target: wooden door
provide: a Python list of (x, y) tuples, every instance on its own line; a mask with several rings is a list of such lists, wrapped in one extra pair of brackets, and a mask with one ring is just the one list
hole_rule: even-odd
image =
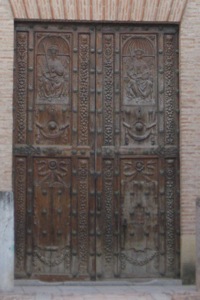
[(15, 234), (16, 238), (16, 276), (51, 280), (66, 279), (98, 279), (120, 277), (177, 277), (179, 272), (179, 219), (178, 186), (178, 80), (177, 26), (143, 26), (112, 24), (18, 23), (16, 27), (15, 46), (14, 137)]

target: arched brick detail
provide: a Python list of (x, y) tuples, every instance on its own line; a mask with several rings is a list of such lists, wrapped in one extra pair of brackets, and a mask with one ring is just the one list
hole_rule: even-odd
[(84, 20), (121, 21), (125, 21), (164, 22), (180, 22), (187, 2), (187, 0), (109, 0), (9, 0), (13, 13), (13, 17), (16, 19), (39, 19), (43, 20), (47, 19), (62, 20)]

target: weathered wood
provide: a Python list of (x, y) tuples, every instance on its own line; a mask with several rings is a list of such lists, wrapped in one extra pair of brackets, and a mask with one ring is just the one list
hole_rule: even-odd
[(178, 59), (176, 50), (178, 41), (176, 26), (141, 26), (116, 24), (38, 23), (27, 24), (19, 23), (16, 28), (15, 81), (16, 86), (14, 99), (15, 109), (14, 118), (15, 122), (14, 153), (15, 179), (16, 247), (16, 276), (49, 279), (53, 279), (135, 277), (149, 277), (178, 276), (179, 264), (179, 196), (177, 192), (179, 186), (178, 173), (178, 118), (177, 69)]

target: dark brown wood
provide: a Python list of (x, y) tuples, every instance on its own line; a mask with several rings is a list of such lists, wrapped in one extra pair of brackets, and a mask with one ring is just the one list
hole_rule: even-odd
[(17, 23), (16, 27), (15, 42), (14, 140), (15, 233), (16, 243), (16, 276), (50, 280), (99, 279), (121, 277), (179, 277), (179, 226), (178, 131), (178, 38), (176, 26), (138, 26), (126, 24), (30, 23)]

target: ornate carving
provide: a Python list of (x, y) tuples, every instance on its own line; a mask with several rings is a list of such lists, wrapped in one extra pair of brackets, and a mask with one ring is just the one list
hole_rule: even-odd
[(79, 181), (79, 216), (78, 220), (79, 240), (79, 247), (80, 267), (80, 271), (84, 273), (86, 270), (86, 265), (88, 257), (88, 161), (86, 160), (80, 160), (79, 163), (78, 175)]
[(15, 206), (15, 230), (16, 234), (15, 238), (16, 264), (16, 270), (17, 272), (24, 271), (25, 244), (26, 240), (25, 234), (26, 214), (26, 159), (24, 158), (16, 158), (15, 171), (17, 175), (15, 178), (15, 197), (16, 201)]
[(152, 146), (153, 145), (155, 144), (155, 138), (156, 134), (155, 132), (155, 128), (157, 125), (156, 119), (156, 115), (155, 111), (151, 110), (149, 110), (147, 114), (144, 113), (141, 107), (137, 107), (139, 108), (133, 110), (131, 109), (126, 109), (125, 111), (125, 115), (123, 123), (123, 125), (125, 129), (125, 133), (124, 137), (125, 141), (125, 145), (129, 145), (136, 142), (140, 142), (139, 143), (150, 140)]
[(68, 188), (72, 185), (68, 182), (66, 182), (66, 176), (69, 172), (69, 161), (65, 161), (61, 159), (47, 159), (49, 160), (43, 159), (39, 159), (36, 161), (37, 165), (37, 173), (39, 178), (37, 182), (40, 186), (46, 183), (49, 187), (53, 187), (61, 184), (62, 185), (67, 188)]
[(104, 102), (104, 144), (107, 145), (112, 145), (113, 143), (113, 90), (114, 86), (113, 73), (113, 60), (114, 62), (113, 54), (113, 50), (114, 44), (113, 35), (104, 35), (103, 38), (103, 68), (104, 80), (103, 84), (104, 90), (104, 98), (103, 96)]
[[(128, 255), (123, 252), (120, 254), (121, 266), (121, 267), (123, 271), (126, 267), (126, 262), (128, 262), (130, 264), (137, 266), (143, 266), (147, 264), (155, 258), (159, 253), (158, 251), (147, 248), (143, 249), (145, 250), (140, 250), (132, 249), (128, 251), (129, 255)], [(127, 251), (126, 252), (127, 254)]]
[(17, 77), (16, 84), (16, 118), (16, 143), (22, 143), (20, 144), (26, 143), (26, 113), (27, 91), (27, 64), (28, 58), (27, 54), (28, 38), (28, 34), (24, 32), (19, 32), (18, 34), (17, 32), (16, 49), (16, 73)]
[[(46, 248), (43, 248), (36, 246), (34, 250), (34, 254), (33, 261), (34, 265), (37, 266), (37, 264), (35, 260), (36, 257), (44, 264), (50, 267), (54, 267), (60, 265), (64, 260), (67, 265), (68, 266), (64, 266), (68, 269), (70, 264), (70, 248), (67, 246), (61, 249), (55, 251), (55, 249), (51, 249), (47, 250)], [(53, 255), (56, 251), (56, 255), (57, 256)], [(46, 254), (48, 251), (48, 257)]]
[(89, 100), (89, 35), (84, 34), (79, 36), (79, 54), (80, 52), (79, 59), (79, 111), (79, 126), (80, 130), (79, 137), (79, 141), (80, 145), (87, 145), (88, 143), (88, 122), (89, 116), (88, 112), (89, 104), (88, 98)]
[(165, 77), (165, 97), (166, 119), (166, 144), (171, 145), (175, 144), (175, 119), (174, 112), (175, 84), (176, 84), (175, 80), (174, 71), (175, 62), (174, 41), (174, 37), (171, 35), (166, 35), (164, 39), (164, 44), (165, 54), (164, 65), (165, 73), (164, 71)]
[(153, 260), (158, 255), (158, 217), (156, 217), (158, 214), (158, 164), (157, 159), (140, 158), (142, 159), (128, 159), (122, 160), (122, 178), (121, 182), (122, 186), (121, 190), (122, 204), (122, 212), (121, 223), (122, 227), (121, 234), (121, 239), (122, 251), (120, 256), (122, 271), (126, 268), (127, 263), (132, 265), (143, 266)]
[(38, 122), (35, 123), (37, 128), (38, 128), (38, 132), (36, 140), (37, 143), (40, 143), (40, 135), (42, 135), (42, 137), (48, 140), (54, 140), (61, 137), (63, 137), (66, 143), (68, 140), (67, 128), (69, 127), (69, 123), (67, 123), (60, 125), (54, 120), (51, 120), (46, 123), (42, 124)]
[(155, 69), (155, 56), (154, 43), (148, 39), (143, 37), (132, 37), (125, 42), (123, 48), (123, 71), (124, 87), (123, 96), (125, 105), (146, 104), (155, 104), (155, 84), (156, 80)]
[(105, 214), (104, 221), (104, 229), (105, 249), (105, 259), (107, 263), (110, 263), (112, 259), (113, 255), (113, 230), (112, 226), (113, 204), (113, 165), (112, 161), (108, 160), (107, 159), (104, 163), (103, 176), (104, 174), (104, 204), (105, 202), (104, 209), (104, 216)]
[(60, 37), (52, 36), (41, 38), (37, 51), (37, 102), (42, 103), (63, 102), (67, 103), (69, 100), (69, 80), (70, 58), (69, 54), (70, 52), (68, 42)]
[(45, 107), (39, 104), (35, 111), (35, 123), (34, 121), (35, 129), (35, 140), (37, 144), (43, 144), (47, 145), (48, 144), (53, 145), (51, 144), (59, 145), (63, 144), (65, 145), (70, 143), (70, 136), (71, 114), (69, 113), (69, 109), (68, 105), (63, 104), (59, 105), (52, 104)]
[(166, 228), (167, 232), (166, 237), (166, 243), (167, 261), (167, 265), (168, 271), (174, 272), (175, 256), (175, 211), (174, 213), (175, 205), (175, 184), (176, 180), (175, 169), (175, 162), (173, 159), (169, 159), (167, 160), (166, 161)]
[(152, 160), (149, 160), (145, 162), (142, 160), (138, 160), (140, 161), (128, 161), (124, 163), (124, 168), (123, 173), (129, 182), (130, 181), (140, 178), (139, 179), (139, 180), (144, 179), (142, 180), (147, 180), (148, 182), (154, 180), (151, 178), (155, 175), (156, 163), (156, 162)]

